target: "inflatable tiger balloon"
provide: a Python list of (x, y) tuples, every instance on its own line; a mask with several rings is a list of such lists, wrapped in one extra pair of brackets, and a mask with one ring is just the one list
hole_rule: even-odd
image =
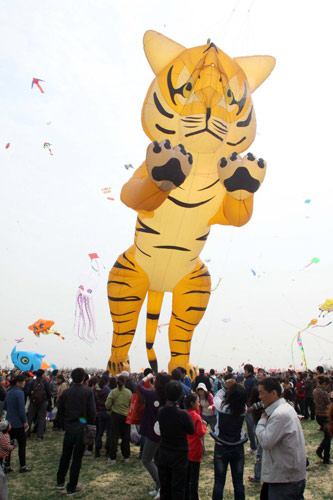
[(173, 293), (171, 316), (169, 326), (170, 361), (168, 365), (169, 372), (180, 366), (185, 368), (190, 376), (194, 376), (193, 367), (190, 363), (190, 350), (193, 333), (206, 311), (211, 291), (211, 279), (207, 267), (199, 257), (213, 224), (243, 226), (252, 216), (253, 196), (263, 181), (266, 169), (266, 162), (250, 153), (240, 156), (252, 143), (256, 134), (256, 122), (251, 93), (268, 77), (275, 65), (275, 58), (268, 56), (256, 56), (231, 58), (210, 41), (205, 45), (188, 49), (153, 30), (144, 34), (144, 49), (148, 60), (156, 76), (149, 89), (143, 105), (142, 114), (143, 129), (152, 142), (147, 149), (146, 159), (122, 188), (121, 200), (138, 213), (134, 244), (118, 258), (109, 274), (108, 289), (109, 304), (114, 327), (111, 354), (107, 367), (113, 375), (129, 368), (129, 351), (136, 329), (140, 310), (147, 294), (146, 346), (149, 362), (154, 372), (158, 371), (157, 358), (153, 349), (164, 292)]

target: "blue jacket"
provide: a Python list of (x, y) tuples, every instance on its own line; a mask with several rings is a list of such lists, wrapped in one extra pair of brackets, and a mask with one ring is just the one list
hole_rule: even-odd
[(7, 419), (10, 423), (13, 428), (22, 428), (27, 421), (25, 409), (25, 398), (23, 389), (22, 389), (17, 386), (13, 386), (7, 393), (4, 405), (4, 410), (7, 410)]

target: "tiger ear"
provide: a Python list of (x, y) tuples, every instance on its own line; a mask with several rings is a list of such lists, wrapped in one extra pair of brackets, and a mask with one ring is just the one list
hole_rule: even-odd
[(237, 57), (232, 59), (243, 69), (249, 84), (250, 88), (250, 92), (254, 92), (265, 80), (270, 74), (274, 68), (276, 61), (274, 57), (270, 56), (249, 56), (245, 57)]
[(167, 64), (174, 59), (186, 49), (181, 45), (153, 30), (150, 30), (145, 33), (143, 40), (145, 54), (152, 69), (156, 76), (167, 66)]

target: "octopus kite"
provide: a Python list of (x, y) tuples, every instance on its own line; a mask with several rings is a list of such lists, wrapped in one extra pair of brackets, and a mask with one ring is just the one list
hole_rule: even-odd
[[(81, 282), (78, 288), (76, 298), (76, 306), (75, 313), (74, 328), (79, 338), (89, 344), (91, 344), (97, 339), (93, 296), (93, 291), (96, 287), (97, 281), (92, 275), (83, 275), (81, 278)], [(96, 253), (91, 255), (97, 255)]]
[(147, 31), (144, 37), (144, 49), (148, 60), (156, 76), (149, 88), (142, 110), (142, 123), (144, 131), (152, 142), (148, 147), (145, 160), (122, 189), (121, 200), (138, 213), (136, 224), (134, 244), (119, 256), (110, 272), (108, 284), (108, 296), (113, 325), (112, 351), (106, 368), (114, 374), (130, 369), (128, 353), (136, 331), (140, 311), (147, 294), (146, 348), (149, 362), (154, 372), (158, 371), (157, 357), (153, 349), (164, 292), (171, 292), (173, 296), (172, 311), (169, 326), (170, 361), (168, 365), (169, 372), (180, 366), (184, 367), (190, 376), (194, 376), (193, 366), (189, 360), (193, 333), (206, 311), (211, 291), (211, 276), (200, 256), (213, 224), (241, 226), (247, 223), (252, 215), (254, 194), (263, 182), (266, 170), (266, 162), (250, 153), (240, 156), (253, 143), (256, 133), (256, 119), (251, 95), (272, 72), (276, 60), (271, 56), (230, 57), (214, 44), (209, 41), (204, 45), (189, 49), (154, 31)]

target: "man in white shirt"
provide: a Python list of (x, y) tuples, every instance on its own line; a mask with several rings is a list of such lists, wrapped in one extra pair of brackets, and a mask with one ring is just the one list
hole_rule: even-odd
[(265, 411), (262, 415), (257, 425), (256, 434), (258, 440), (263, 449), (261, 477), (263, 484), (260, 500), (304, 500), (304, 496), (306, 469), (306, 456), (304, 435), (296, 412), (281, 396), (281, 386), (278, 380), (272, 377), (268, 377), (258, 382), (259, 395), (264, 405)]

